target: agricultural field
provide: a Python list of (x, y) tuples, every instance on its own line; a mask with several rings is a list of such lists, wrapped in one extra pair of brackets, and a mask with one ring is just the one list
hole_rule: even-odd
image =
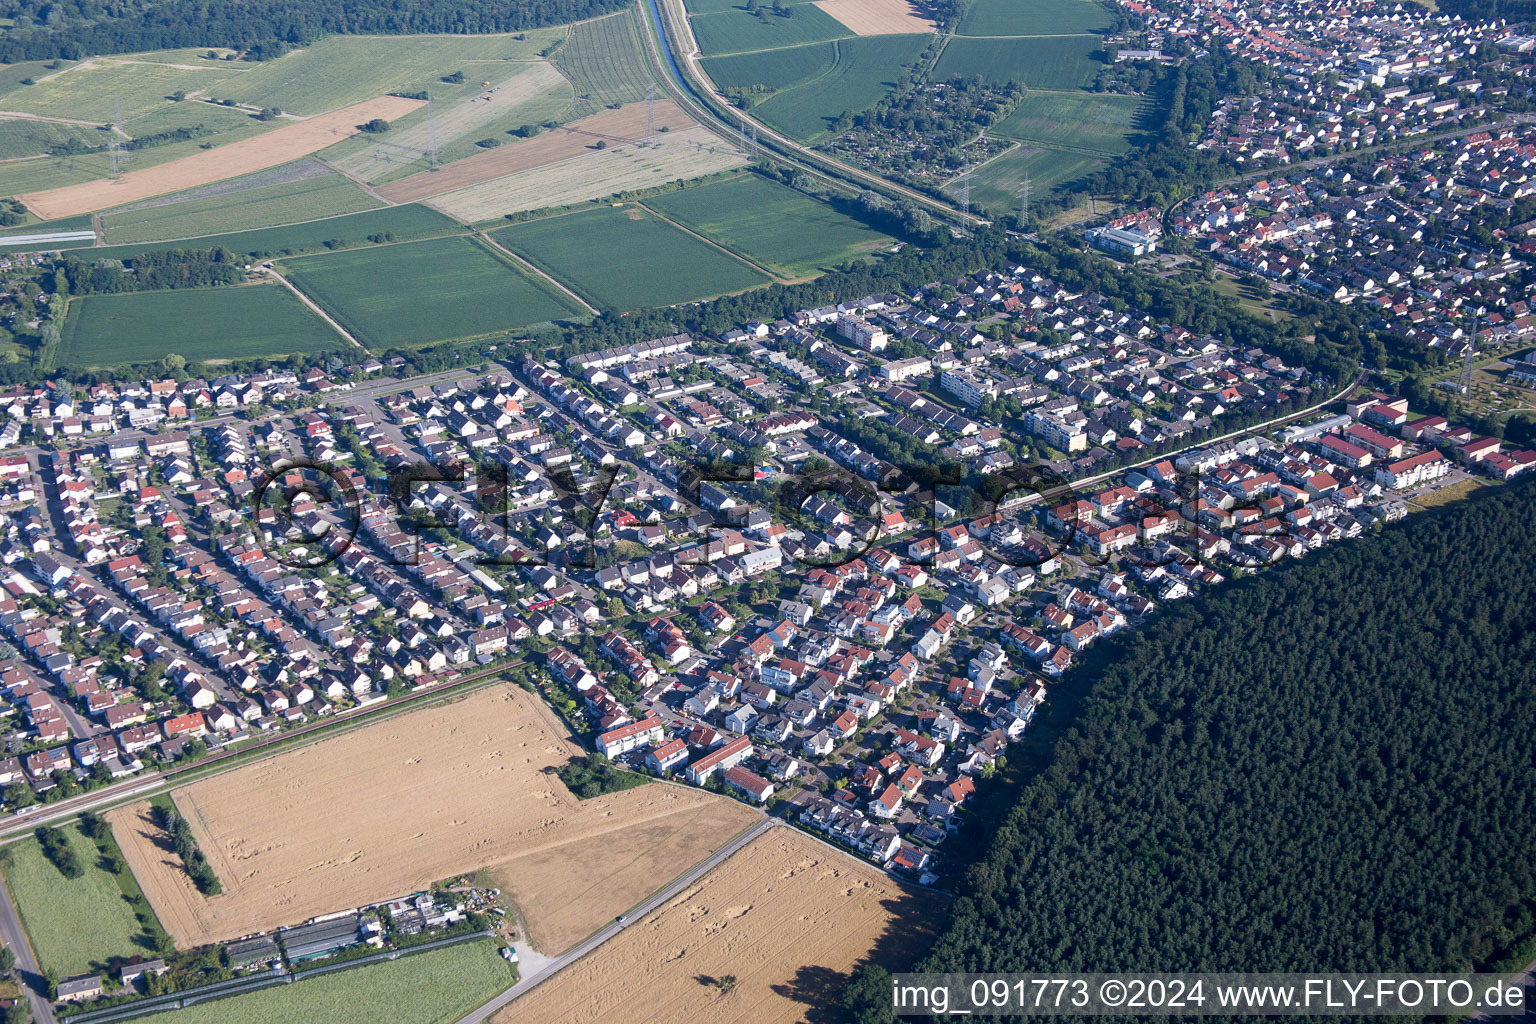
[(259, 184), (261, 174), (221, 185), (249, 184), (249, 187), (219, 189), (218, 185), (207, 187), (178, 202), (174, 195), (107, 212), (101, 216), (104, 239), (110, 245), (196, 237), (320, 219), (379, 208), (385, 205), (349, 179), (318, 164), (309, 163), (294, 170), (316, 169), (320, 173), (296, 174), (270, 184)]
[(98, 847), (72, 822), (61, 829), (84, 872), (80, 878), (66, 878), (45, 855), (39, 841), (30, 837), (5, 848), (1, 861), (4, 875), (41, 966), (66, 976), (90, 970), (115, 956), (150, 955), (153, 947), (139, 943), (145, 930), (138, 924), (132, 904), (125, 897), (116, 876), (101, 867)]
[(569, 37), (552, 57), (554, 65), (571, 81), (577, 100), (562, 119), (569, 120), (589, 116), (615, 104), (625, 104), (644, 100), (648, 86), (653, 82), (643, 43), (632, 10), (627, 10), (572, 26)]
[(511, 213), (551, 208), (610, 197), (675, 181), (702, 177), (746, 164), (745, 156), (705, 128), (697, 127), (660, 135), (649, 145), (612, 145), (601, 151), (588, 151), (579, 156), (519, 172), (430, 199), (433, 206), (469, 224), (495, 218)]
[(408, 241), (463, 233), (463, 226), (438, 212), (419, 204), (408, 204), (291, 225), (196, 237), (170, 242), (137, 243), (94, 248), (89, 255), (94, 258), (123, 259), (142, 252), (175, 248), (208, 248), (222, 246), (236, 253), (263, 257), (290, 255), (368, 245), (372, 236), (391, 241)]
[(941, 80), (956, 76), (980, 76), (987, 81), (1001, 84), (1014, 79), (1031, 89), (1068, 91), (1090, 87), (1103, 64), (1094, 56), (1103, 46), (1101, 38), (1090, 34), (1058, 37), (1008, 38), (956, 37), (950, 40), (935, 66), (933, 78)]
[(535, 280), (481, 243), (465, 236), (445, 238), (298, 258), (286, 263), (288, 278), (365, 345), (375, 350), (423, 345), (442, 340), (485, 336), (565, 319), (581, 312), (573, 301), (546, 282)]
[(46, 155), (56, 146), (78, 145), (84, 147), (95, 147), (105, 144), (105, 133), (98, 127), (10, 117), (0, 119), (0, 160), (8, 161)]
[(192, 62), (174, 64), (144, 61), (131, 57), (96, 57), (41, 75), (32, 86), (19, 85), (0, 96), (0, 107), (10, 111), (100, 125), (111, 123), (119, 111), (126, 131), (131, 135), (141, 134), (136, 123), (147, 116), (177, 105), (169, 96), (180, 90), (195, 100), (219, 91), (220, 85), (250, 73), (256, 64), (198, 58)]
[[(617, 1019), (722, 1024), (794, 1024), (821, 1019), (835, 1003), (845, 976), (858, 964), (872, 958), (895, 969), (909, 966), (932, 940), (946, 913), (946, 898), (926, 891), (907, 889), (880, 870), (790, 828), (778, 827), (759, 837), (677, 897), (514, 1002), (492, 1019), (495, 1024), (601, 1024)], [(737, 981), (728, 991), (716, 981), (728, 975)]]
[(640, 208), (629, 206), (621, 208), (606, 207), (514, 225), (494, 232), (496, 240), (584, 296), (599, 309), (631, 310), (696, 300), (748, 289), (768, 283), (770, 279), (752, 266)]
[(514, 968), (500, 957), (495, 940), (462, 943), (388, 961), (336, 972), (140, 1019), (156, 1024), (368, 1024), (451, 1024), (515, 982)]
[[(930, 42), (929, 35), (855, 36), (828, 44), (833, 50), (832, 66), (823, 74), (786, 87), (752, 107), (753, 114), (802, 142), (814, 141), (828, 132), (832, 121), (845, 111), (859, 112), (871, 107), (893, 89), (905, 66), (915, 60)], [(775, 51), (758, 57), (773, 59), (791, 51)]]
[(935, 31), (935, 25), (908, 0), (816, 0), (815, 6), (831, 16), (858, 35), (909, 34)]
[(1013, 211), (1017, 208), (1019, 188), (1025, 177), (1029, 178), (1037, 195), (1101, 169), (1109, 163), (1107, 157), (1069, 151), (1021, 145), (976, 168), (970, 176), (972, 202), (984, 207), (996, 215)]
[(801, 82), (830, 74), (837, 62), (839, 47), (830, 43), (780, 49), (769, 53), (756, 53), (704, 58), (701, 64), (712, 81), (721, 89), (761, 87), (771, 91), (779, 91)]
[(786, 278), (800, 278), (816, 274), (890, 244), (894, 240), (829, 205), (754, 173), (661, 195), (643, 201), (646, 206)]
[[(217, 96), (256, 106), (271, 106), (302, 115), (318, 114), (391, 92), (414, 92), (430, 89), (435, 100), (449, 101), (476, 94), (482, 81), (506, 77), (516, 68), (509, 61), (539, 61), (539, 51), (565, 35), (564, 27), (528, 30), (520, 41), (513, 35), (328, 36), (275, 60), (263, 62), (244, 75), (219, 87)], [(458, 70), (464, 72), (465, 82), (455, 85), (440, 81)]]
[[(601, 112), (579, 120), (446, 165), (437, 171), (416, 174), (380, 187), (378, 193), (392, 202), (411, 202), (571, 158), (600, 152), (596, 146), (601, 141), (606, 148), (644, 138), (646, 129), (645, 104), (636, 103)], [(695, 122), (670, 100), (657, 102), (654, 107), (655, 128), (676, 131), (694, 126)]]
[(382, 96), (300, 122), (291, 122), (260, 137), (243, 140), (193, 154), (160, 166), (129, 171), (117, 179), (93, 181), (46, 191), (25, 193), (19, 197), (36, 216), (49, 219), (96, 211), (215, 182), (280, 165), (315, 152), (358, 130), (356, 126), (373, 118), (392, 120), (422, 105), (417, 101), (391, 96)]
[(1136, 133), (1135, 119), (1147, 101), (1141, 97), (1081, 92), (1057, 93), (1029, 92), (1011, 115), (989, 129), (989, 134), (1116, 155), (1130, 149)]
[[(109, 814), (125, 853), (168, 932), (187, 945), (230, 938), (425, 888), (435, 881), (480, 869), (491, 873), (515, 902), (537, 949), (557, 954), (632, 906), (758, 819), (758, 813), (733, 800), (681, 787), (652, 784), (579, 802), (550, 770), (585, 753), (538, 696), (508, 685), (484, 689), (449, 704), (418, 710), (182, 787), (173, 794), (225, 889), (206, 899), (153, 842), (153, 831), (141, 825), (146, 804), (120, 808)], [(401, 1019), (391, 1011), (367, 1019)], [(322, 1012), (305, 1020), (333, 1020)]]
[(345, 341), (289, 291), (276, 283), (245, 286), (86, 296), (71, 299), (63, 331), (60, 364), (77, 367), (102, 366), (156, 361), (173, 352), (192, 362), (267, 357), (347, 348)]
[(853, 34), (846, 26), (813, 4), (799, 4), (785, 8), (791, 16), (773, 15), (761, 18), (742, 9), (732, 8), (714, 13), (694, 15), (689, 19), (702, 53), (710, 55), (721, 55), (768, 50), (845, 37)]
[(972, 0), (958, 26), (957, 34), (964, 36), (1064, 35), (1103, 32), (1111, 26), (1112, 20), (1106, 6), (1093, 0)]
[(541, 61), (512, 63), (473, 69), (477, 78), (484, 73), (492, 84), (488, 89), (477, 88), (473, 93), (454, 99), (440, 98), (434, 88), (433, 119), (429, 126), (424, 110), (410, 115), (381, 136), (359, 134), (323, 152), (322, 157), (338, 169), (373, 183), (390, 181), (416, 173), (430, 171), (434, 143), (440, 165), (484, 151), (477, 143), (487, 139), (504, 144), (516, 141), (508, 133), (524, 125), (559, 119), (573, 102), (572, 86), (552, 64)]

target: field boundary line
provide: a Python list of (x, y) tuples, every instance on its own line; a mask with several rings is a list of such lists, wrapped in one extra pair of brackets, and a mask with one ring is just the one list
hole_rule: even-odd
[(552, 285), (564, 294), (572, 298), (593, 315), (601, 315), (600, 311), (576, 292), (539, 267), (499, 243), (487, 231), (474, 232), (475, 236), (481, 238), (494, 249), (512, 261), (518, 268), (530, 273)]
[(665, 222), (719, 250), (761, 271), (777, 282), (784, 283), (791, 279), (779, 274), (767, 267), (732, 249), (723, 243), (717, 242), (647, 206), (643, 201), (634, 201), (633, 205), (645, 210)]
[(1004, 39), (1067, 38), (1087, 37), (1102, 38), (1099, 33), (1087, 32), (1073, 32), (1069, 33), (1016, 34), (1000, 35), (971, 35), (960, 33), (954, 33), (952, 38), (975, 39)]
[(368, 182), (325, 159), (316, 154), (312, 158), (317, 162), (353, 182), (363, 189), (367, 194), (383, 203), (388, 207), (392, 207), (400, 205), (409, 205), (394, 202), (376, 192)]
[(306, 306), (346, 340), (364, 352), (372, 354), (370, 350), (364, 345), (314, 300), (283, 275), (264, 265), (259, 272), (266, 276), (274, 278), (291, 291)]

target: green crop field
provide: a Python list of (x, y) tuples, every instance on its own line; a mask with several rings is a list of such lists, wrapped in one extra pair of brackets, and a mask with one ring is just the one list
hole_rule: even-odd
[(514, 970), (499, 956), (497, 943), (489, 940), (463, 943), (389, 961), (336, 972), (243, 995), (142, 1018), (154, 1024), (376, 1024), (450, 1024), (510, 986), (515, 980)]
[(107, 136), (100, 128), (25, 119), (0, 119), (0, 160), (11, 160), (48, 154), (51, 147), (67, 145), (72, 142), (88, 147), (105, 145)]
[(104, 124), (114, 121), (114, 103), (130, 135), (139, 133), (134, 121), (175, 104), (169, 97), (178, 90), (187, 93), (217, 91), (223, 83), (250, 73), (251, 63), (200, 60), (192, 70), (160, 63), (101, 58), (90, 62), (70, 65), (57, 72), (47, 72), (31, 86), (19, 86), (0, 96), (0, 103), (6, 110)]
[(1130, 146), (1136, 133), (1133, 122), (1146, 101), (1141, 97), (1082, 92), (1062, 93), (1032, 92), (1025, 95), (1012, 115), (988, 129), (990, 134), (1024, 140), (1048, 143), (1115, 155), (1125, 152)]
[(62, 336), (61, 364), (78, 367), (150, 362), (176, 352), (190, 362), (254, 358), (349, 348), (339, 336), (287, 289), (274, 283), (257, 285), (78, 297), (71, 300)]
[(553, 55), (553, 63), (571, 82), (576, 92), (576, 102), (562, 119), (571, 120), (598, 112), (611, 104), (643, 101), (648, 86), (653, 80), (632, 10), (624, 11), (573, 26), (569, 39)]
[(859, 112), (870, 108), (895, 87), (905, 65), (916, 59), (931, 41), (931, 35), (901, 35), (858, 37), (832, 42), (835, 54), (833, 66), (825, 74), (787, 87), (752, 108), (753, 114), (801, 141), (812, 141), (828, 132), (832, 121), (845, 111)]
[[(537, 60), (539, 51), (564, 35), (564, 28), (529, 30), (521, 41), (511, 35), (361, 36), (329, 35), (302, 49), (265, 63), (214, 90), (218, 97), (305, 114), (321, 113), (391, 92), (431, 90), (435, 99), (449, 100), (472, 94), (482, 81), (507, 75), (507, 60)], [(465, 82), (454, 86), (440, 80), (456, 71), (464, 72)]]
[(1039, 148), (1022, 145), (975, 169), (971, 174), (971, 195), (973, 203), (984, 207), (996, 215), (1013, 211), (1017, 208), (1019, 186), (1027, 175), (1037, 195), (1057, 186), (1071, 182), (1106, 166), (1110, 158), (1062, 150)]
[(510, 226), (494, 233), (495, 239), (580, 293), (599, 308), (625, 310), (680, 303), (747, 289), (769, 282), (758, 270), (659, 218), (632, 207), (619, 209), (607, 207)]
[(689, 20), (703, 54), (718, 55), (766, 50), (851, 36), (852, 32), (840, 22), (810, 3), (785, 8), (789, 16), (768, 13), (761, 17), (736, 8), (694, 16)]
[(990, 82), (1020, 81), (1031, 89), (1072, 91), (1090, 86), (1103, 64), (1092, 55), (1104, 46), (1100, 37), (1084, 35), (1049, 38), (953, 38), (945, 48), (934, 70), (933, 77), (940, 80), (952, 77), (978, 75)]
[(754, 173), (661, 195), (644, 202), (655, 211), (784, 276), (793, 278), (809, 276), (890, 244), (892, 239), (826, 204)]
[(431, 208), (418, 204), (408, 204), (291, 225), (182, 239), (172, 242), (126, 244), (93, 249), (90, 254), (94, 258), (124, 259), (143, 252), (176, 248), (197, 249), (222, 246), (236, 253), (266, 257), (298, 254), (336, 248), (369, 246), (369, 236), (391, 236), (390, 241), (408, 241), (463, 233), (463, 226)]
[(65, 976), (85, 972), (115, 956), (152, 955), (151, 950), (135, 941), (144, 933), (115, 876), (101, 867), (97, 846), (72, 823), (61, 828), (84, 873), (80, 878), (68, 879), (46, 857), (39, 842), (31, 837), (7, 847), (4, 875), (41, 965)]
[(546, 283), (529, 277), (501, 255), (468, 237), (449, 237), (405, 244), (300, 258), (288, 262), (289, 278), (364, 343), (375, 350), (422, 345), (441, 340), (484, 336), (568, 318), (581, 312), (573, 301)]
[(781, 90), (797, 83), (830, 73), (837, 62), (839, 44), (821, 43), (777, 50), (703, 59), (703, 68), (719, 88), (763, 86), (771, 90)]
[(972, 0), (958, 27), (958, 34), (964, 36), (1056, 35), (1097, 32), (1107, 29), (1112, 23), (1109, 12), (1103, 4), (1089, 0)]
[(116, 244), (184, 238), (313, 220), (379, 208), (385, 205), (342, 174), (329, 174), (295, 181), (226, 192), (222, 194), (175, 203), (151, 202), (132, 209), (109, 212), (101, 217), (106, 242)]

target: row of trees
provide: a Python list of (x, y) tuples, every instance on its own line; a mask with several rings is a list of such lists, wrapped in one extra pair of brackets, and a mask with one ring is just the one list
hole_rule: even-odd
[(222, 247), (212, 249), (153, 251), (137, 254), (125, 260), (95, 259), (65, 253), (58, 261), (52, 279), (53, 290), (60, 295), (85, 295), (238, 284), (244, 279), (244, 272), (234, 253)]
[(62, 830), (56, 827), (41, 826), (34, 833), (45, 855), (66, 878), (74, 879), (83, 876), (84, 870)]
[(156, 824), (168, 834), (173, 848), (182, 861), (195, 886), (204, 895), (216, 895), (222, 891), (222, 885), (197, 843), (186, 820), (174, 810), (163, 804), (156, 804), (152, 810)]
[(475, 34), (513, 32), (528, 28), (579, 21), (619, 10), (627, 4), (618, 0), (482, 0), (447, 3), (442, 0), (207, 0), (194, 4), (161, 4), (145, 0), (12, 0), (0, 9), (13, 23), (0, 40), (0, 63), (62, 58), (76, 61), (88, 55), (187, 47), (218, 46), (240, 50), (250, 59), (269, 59), (326, 34)]

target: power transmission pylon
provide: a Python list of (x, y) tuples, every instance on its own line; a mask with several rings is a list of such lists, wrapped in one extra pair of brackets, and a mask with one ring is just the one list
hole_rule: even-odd
[(969, 167), (957, 180), (957, 193), (962, 213), (967, 220), (970, 215), (970, 190)]
[(435, 123), (433, 117), (431, 96), (428, 89), (427, 96), (427, 123), (430, 151), (430, 171), (439, 171), (438, 147), (435, 133)]
[(1031, 185), (1030, 179), (1025, 177), (1019, 189), (1018, 196), (1020, 201), (1019, 216), (1020, 229), (1023, 229), (1027, 223)]
[(655, 104), (658, 98), (658, 89), (654, 82), (647, 86), (645, 97), (646, 109), (646, 141), (650, 142), (656, 133), (655, 114)]
[(1474, 316), (1472, 333), (1463, 354), (1463, 362), (1457, 384), (1457, 394), (1469, 394), (1478, 332), (1478, 317)]
[(113, 124), (109, 129), (109, 175), (115, 178), (121, 174), (118, 147), (118, 136), (123, 133), (119, 100), (114, 96), (114, 119)]

